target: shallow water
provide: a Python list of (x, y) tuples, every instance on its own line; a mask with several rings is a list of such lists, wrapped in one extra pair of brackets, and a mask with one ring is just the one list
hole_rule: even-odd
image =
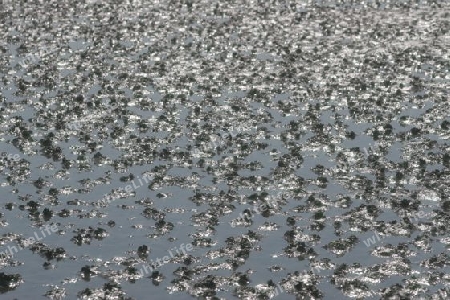
[(3, 0), (0, 7), (0, 88), (2, 97), (0, 120), (1, 247), (0, 264), (0, 299), (188, 299), (241, 299), (445, 299), (449, 292), (449, 213), (450, 123), (448, 103), (449, 57), (449, 4), (445, 1), (328, 2), (260, 1), (170, 1), (106, 1), (23, 3)]

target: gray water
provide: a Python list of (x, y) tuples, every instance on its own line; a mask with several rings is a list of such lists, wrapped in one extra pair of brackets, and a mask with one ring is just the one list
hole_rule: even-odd
[(449, 148), (450, 124), (448, 100), (449, 62), (449, 2), (441, 1), (269, 1), (59, 1), (55, 3), (3, 1), (0, 7), (0, 88), (1, 92), (0, 137), (1, 232), (0, 243), (0, 299), (349, 299), (446, 299), (449, 285)]

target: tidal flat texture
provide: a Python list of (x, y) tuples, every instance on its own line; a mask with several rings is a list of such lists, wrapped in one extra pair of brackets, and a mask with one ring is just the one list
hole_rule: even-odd
[(197, 0), (103, 0), (0, 0), (0, 299), (428, 299), (450, 299), (450, 99), (450, 1), (430, 0), (327, 1)]

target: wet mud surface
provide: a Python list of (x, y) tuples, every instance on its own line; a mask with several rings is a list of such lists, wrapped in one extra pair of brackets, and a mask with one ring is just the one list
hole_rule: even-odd
[(0, 186), (0, 299), (9, 299), (381, 299), (446, 299), (450, 293), (450, 214), (449, 94), (450, 4), (446, 1), (317, 1), (45, 1), (2, 1), (0, 8)]

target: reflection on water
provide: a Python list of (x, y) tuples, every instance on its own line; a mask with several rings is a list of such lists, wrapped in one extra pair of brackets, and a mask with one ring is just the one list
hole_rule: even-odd
[(91, 1), (47, 3), (2, 2), (0, 29), (0, 88), (2, 96), (0, 120), (0, 159), (2, 210), (0, 214), (0, 292), (4, 298), (31, 299), (37, 295), (51, 299), (144, 299), (151, 295), (158, 299), (195, 297), (200, 298), (286, 299), (447, 298), (449, 198), (449, 116), (448, 112), (447, 3), (443, 1), (360, 2), (356, 3), (318, 2), (302, 4), (293, 1), (212, 3), (202, 1), (133, 1), (129, 3)]

